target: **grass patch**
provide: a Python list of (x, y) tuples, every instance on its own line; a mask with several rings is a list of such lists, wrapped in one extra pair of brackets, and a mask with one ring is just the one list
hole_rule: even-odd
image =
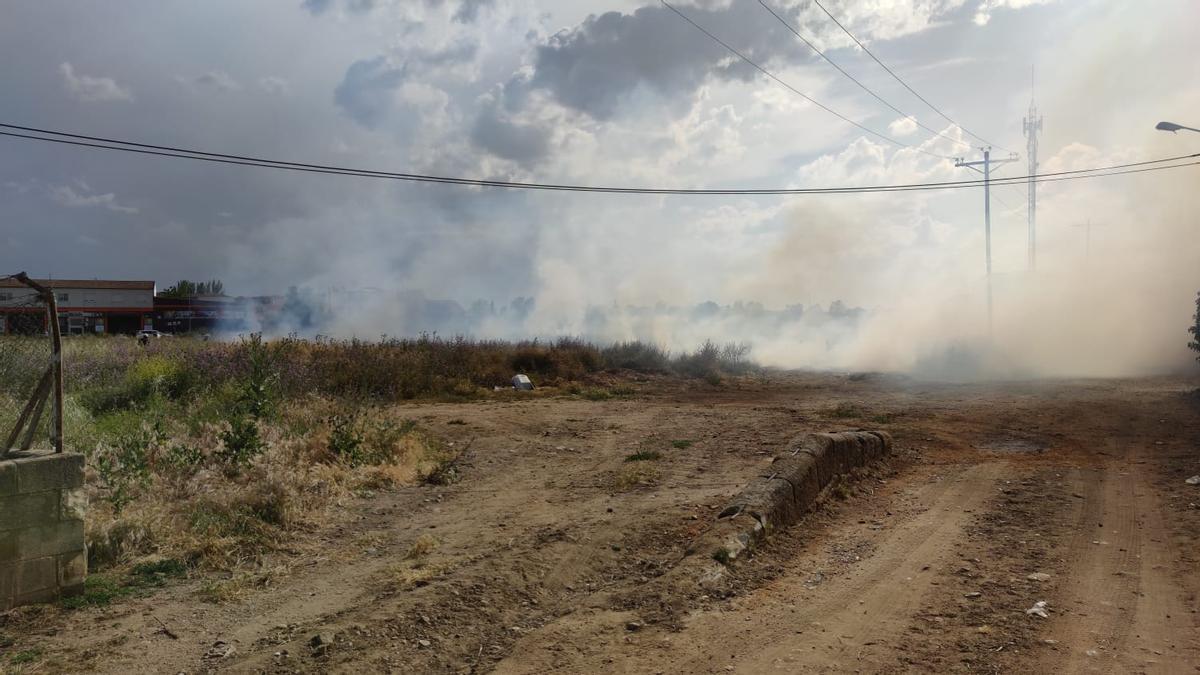
[(42, 656), (42, 652), (38, 649), (29, 649), (13, 653), (9, 659), (9, 663), (15, 666), (31, 664), (39, 660)]
[(723, 565), (728, 566), (732, 559), (730, 551), (724, 547), (720, 547), (713, 552), (712, 557), (715, 561)]
[(661, 453), (656, 450), (641, 450), (625, 457), (623, 462), (653, 461), (661, 459)]
[(414, 541), (405, 555), (405, 559), (418, 559), (426, 556), (438, 547), (441, 543), (434, 537), (426, 533), (419, 536)]
[(831, 417), (844, 419), (849, 418), (861, 418), (863, 414), (860, 408), (848, 402), (841, 402), (829, 412)]
[(601, 401), (613, 399), (613, 395), (609, 390), (596, 388), (590, 388), (582, 391), (580, 394), (584, 399), (592, 401)]
[(685, 439), (678, 440), (673, 440), (670, 442), (673, 447), (677, 449), (686, 449), (690, 447), (694, 444), (694, 441)]
[(168, 558), (158, 558), (137, 563), (132, 567), (127, 575), (122, 576), (114, 574), (92, 574), (85, 579), (83, 593), (62, 599), (61, 604), (66, 609), (78, 609), (86, 607), (105, 607), (122, 598), (147, 594), (151, 589), (165, 586), (169, 579), (186, 577), (188, 570), (187, 566), (179, 560)]
[(655, 467), (645, 462), (631, 462), (618, 471), (615, 478), (615, 488), (620, 491), (627, 491), (635, 488), (653, 485), (657, 483), (661, 476), (661, 472)]
[(875, 415), (870, 418), (870, 422), (877, 424), (889, 424), (895, 421), (898, 416), (894, 413), (885, 413), (883, 414)]
[(447, 425), (466, 425), (467, 423), (465, 420), (458, 418), (454, 419), (447, 421)]
[(62, 600), (62, 607), (69, 609), (78, 609), (86, 607), (104, 607), (109, 605), (117, 599), (131, 595), (136, 589), (122, 581), (106, 575), (92, 575), (85, 579), (83, 593)]

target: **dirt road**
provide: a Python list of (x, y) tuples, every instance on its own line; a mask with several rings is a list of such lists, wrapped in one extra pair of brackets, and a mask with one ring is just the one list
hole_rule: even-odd
[[(1200, 399), (1189, 392), (1196, 384), (1171, 379), (932, 386), (894, 378), (788, 374), (716, 387), (669, 381), (639, 382), (636, 396), (623, 400), (549, 399), (409, 406), (411, 415), (456, 443), (470, 443), (461, 482), (447, 487), (412, 487), (348, 503), (337, 522), (296, 543), (302, 554), (272, 556), (260, 569), (225, 582), (237, 590), (223, 603), (208, 602), (203, 578), (105, 608), (13, 618), (3, 630), (19, 636), (14, 649), (38, 644), (41, 671), (158, 672), (587, 672), (669, 673), (780, 672), (1200, 672), (1200, 536), (1200, 488), (1183, 480), (1200, 472)], [(727, 592), (664, 593), (652, 582), (670, 570), (727, 497), (760, 471), (787, 439), (801, 431), (885, 427), (897, 437), (896, 457), (734, 567)], [(656, 460), (625, 461), (638, 450), (659, 452)], [(1047, 618), (1025, 613), (1044, 600)]]

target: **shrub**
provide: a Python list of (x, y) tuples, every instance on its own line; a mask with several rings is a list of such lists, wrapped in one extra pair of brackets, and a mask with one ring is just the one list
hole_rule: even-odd
[(151, 481), (149, 454), (151, 444), (157, 440), (156, 433), (143, 429), (136, 432), (124, 435), (117, 439), (114, 445), (105, 447), (98, 451), (93, 458), (93, 464), (106, 489), (106, 499), (112, 507), (115, 514), (119, 515), (123, 508), (136, 498), (138, 492), (148, 487)]
[(246, 466), (257, 456), (261, 454), (266, 447), (260, 436), (258, 426), (254, 419), (244, 416), (236, 416), (230, 422), (230, 427), (220, 433), (220, 439), (224, 445), (219, 455), (227, 464), (234, 468)]

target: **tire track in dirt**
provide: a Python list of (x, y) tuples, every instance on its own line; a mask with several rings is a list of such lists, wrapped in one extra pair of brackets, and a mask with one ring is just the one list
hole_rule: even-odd
[(1200, 660), (1200, 637), (1194, 615), (1185, 602), (1186, 592), (1171, 575), (1171, 562), (1178, 557), (1162, 514), (1163, 505), (1154, 492), (1142, 460), (1132, 460), (1127, 453), (1120, 453), (1121, 458), (1098, 470), (1072, 471), (1069, 479), (1082, 500), (1076, 519), (1075, 533), (1068, 539), (1066, 579), (1060, 591), (1063, 612), (1045, 632), (1063, 646), (1059, 656), (1047, 659), (1047, 668), (1072, 673), (1135, 672), (1177, 673), (1194, 671)]
[[(793, 571), (758, 591), (734, 601), (729, 609), (699, 613), (688, 620), (682, 633), (673, 635), (646, 630), (635, 636), (625, 634), (623, 614), (604, 611), (566, 617), (523, 639), (495, 671), (501, 673), (567, 672), (728, 672), (727, 666), (744, 673), (787, 672), (836, 669), (838, 663), (858, 669), (895, 663), (889, 644), (898, 639), (935, 578), (930, 569), (953, 554), (952, 547), (973, 511), (989, 497), (1004, 465), (993, 463), (964, 467), (944, 467), (938, 480), (921, 485), (909, 497), (923, 511), (887, 532), (879, 532), (873, 548), (843, 574), (833, 576), (814, 587), (809, 576), (800, 571), (825, 567), (826, 551), (812, 551), (787, 564)], [(545, 644), (556, 644), (554, 651), (542, 648)], [(849, 548), (862, 541), (845, 540)]]

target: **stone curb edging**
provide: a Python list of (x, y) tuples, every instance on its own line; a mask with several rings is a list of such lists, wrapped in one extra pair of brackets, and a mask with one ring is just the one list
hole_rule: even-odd
[(743, 488), (718, 515), (716, 523), (689, 544), (687, 556), (668, 575), (674, 584), (699, 581), (701, 587), (718, 590), (730, 564), (750, 551), (773, 533), (797, 522), (817, 501), (825, 490), (856, 468), (864, 467), (889, 455), (893, 444), (890, 434), (880, 431), (854, 431), (831, 433), (806, 433), (794, 438), (783, 452), (775, 457), (768, 470)]

